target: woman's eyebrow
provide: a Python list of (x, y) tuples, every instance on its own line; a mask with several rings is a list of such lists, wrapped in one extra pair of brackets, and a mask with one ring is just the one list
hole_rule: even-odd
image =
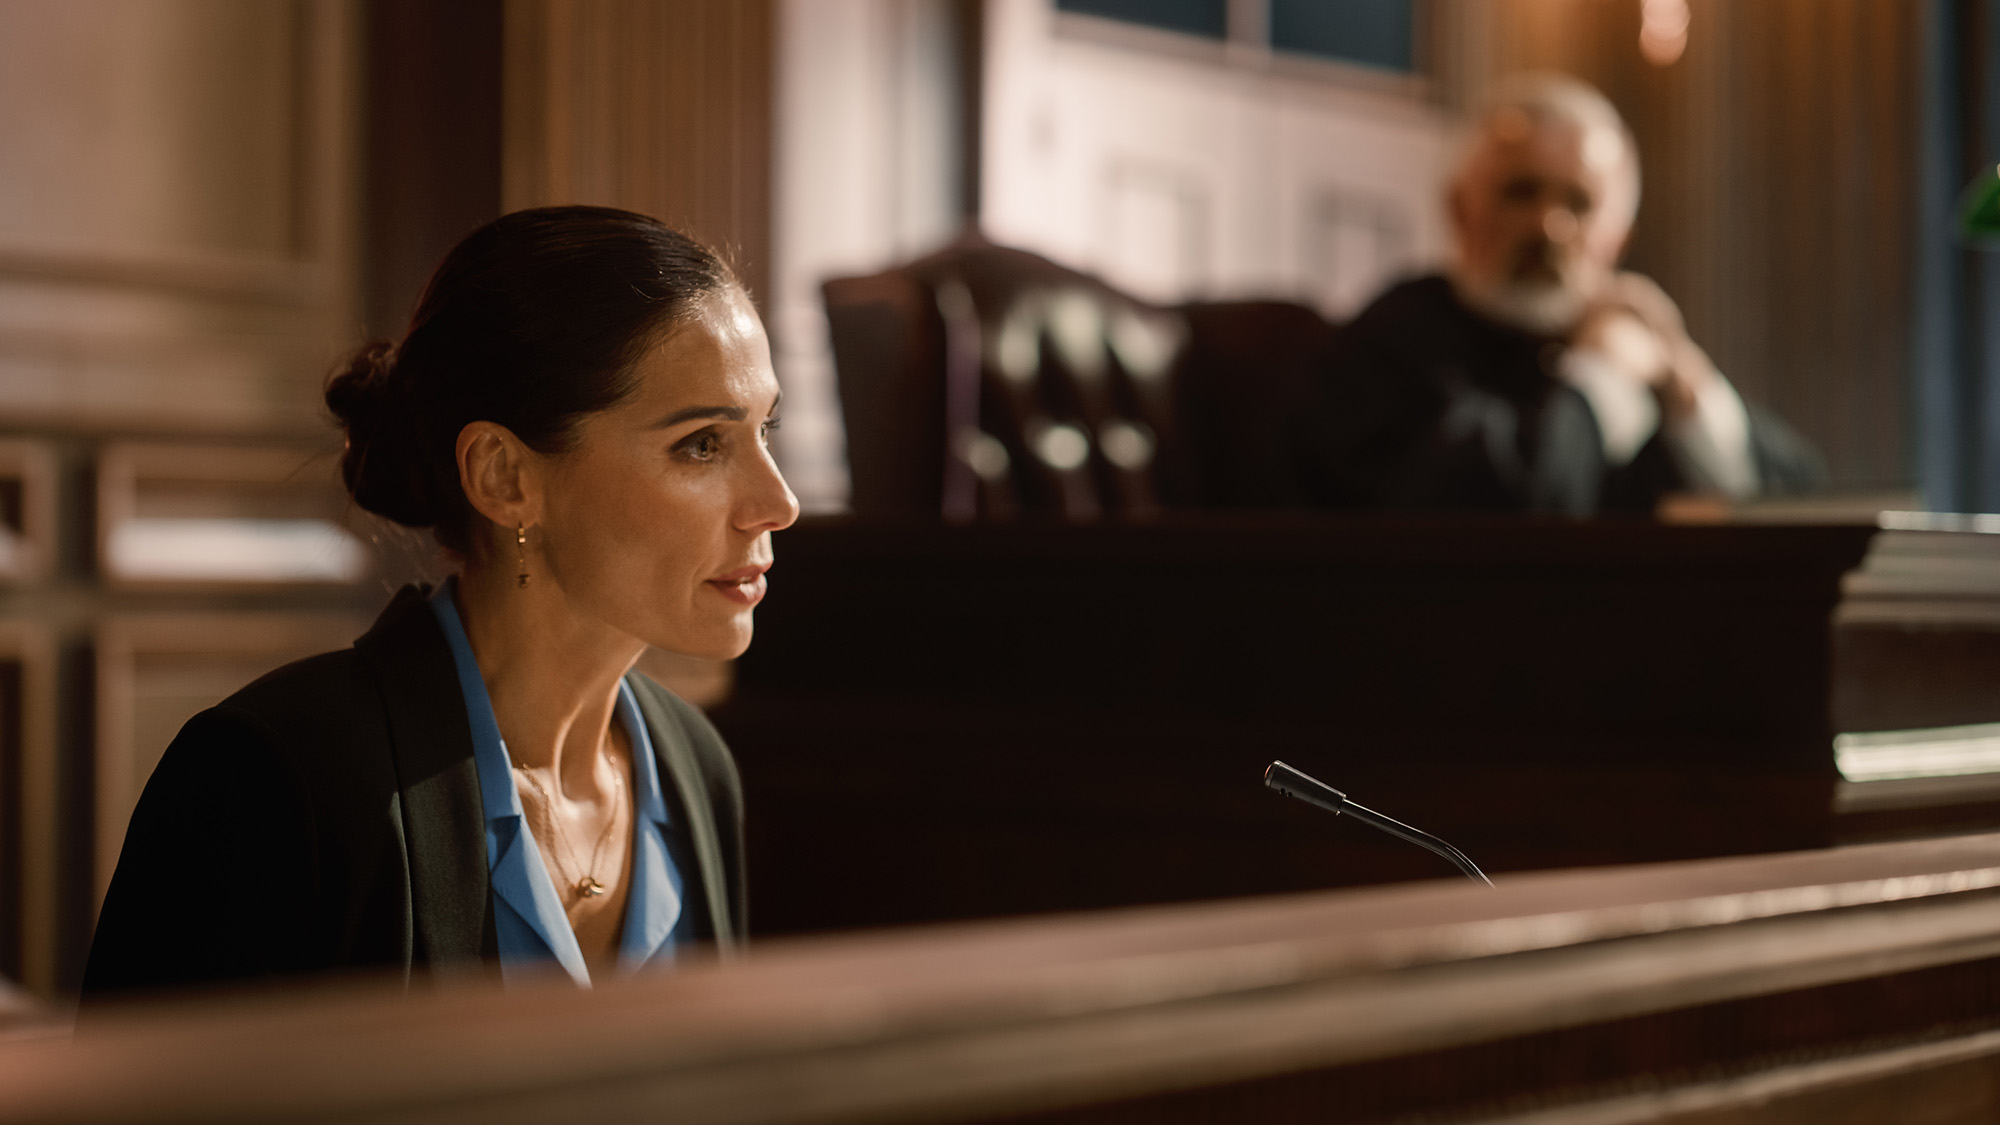
[(669, 428), (687, 421), (699, 419), (719, 419), (742, 422), (747, 416), (747, 412), (744, 408), (735, 406), (694, 406), (677, 411), (654, 423), (652, 428), (656, 429)]

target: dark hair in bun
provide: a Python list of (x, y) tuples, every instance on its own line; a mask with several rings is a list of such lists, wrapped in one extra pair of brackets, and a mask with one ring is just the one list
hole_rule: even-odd
[(377, 340), (361, 347), (326, 383), (325, 403), (347, 432), (341, 475), (358, 505), (405, 526), (433, 528), (442, 545), (464, 553), (469, 547), (474, 514), (459, 484), (455, 453), (458, 432), (474, 420), (499, 423), (541, 453), (562, 452), (580, 418), (615, 405), (632, 389), (631, 368), (652, 341), (687, 315), (696, 301), (737, 284), (730, 270), (713, 251), (656, 220), (614, 208), (571, 206), (516, 211), (475, 230), (447, 255), (429, 282), (400, 346)]

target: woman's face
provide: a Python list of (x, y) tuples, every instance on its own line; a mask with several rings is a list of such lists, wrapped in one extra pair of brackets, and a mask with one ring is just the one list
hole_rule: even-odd
[(792, 524), (800, 509), (767, 448), (779, 396), (764, 330), (744, 293), (734, 287), (700, 301), (687, 319), (638, 361), (634, 391), (616, 406), (584, 419), (569, 450), (545, 461), (543, 519), (530, 537), (551, 578), (579, 614), (657, 647), (705, 658), (726, 659), (742, 654), (752, 637), (752, 612), (766, 590), (764, 572), (773, 562), (771, 533)]

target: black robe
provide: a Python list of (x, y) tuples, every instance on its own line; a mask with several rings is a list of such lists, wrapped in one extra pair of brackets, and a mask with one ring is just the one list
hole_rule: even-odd
[[(1625, 466), (1608, 463), (1596, 420), (1584, 396), (1554, 374), (1564, 343), (1501, 325), (1467, 309), (1444, 276), (1429, 275), (1390, 288), (1333, 337), (1317, 368), (1312, 403), (1301, 412), (1291, 440), (1310, 502), (1323, 506), (1415, 510), (1501, 510), (1586, 515), (1602, 511), (1649, 512), (1663, 495), (1688, 488), (1667, 441), (1657, 432)], [(1752, 404), (1750, 410), (1752, 454), (1766, 492), (1802, 492), (1817, 485), (1824, 473), (1812, 448), (1780, 420)]]
[[(83, 982), (84, 998), (169, 987), (285, 980), (338, 971), (378, 970), (411, 976), (489, 965), (498, 957), (482, 804), (467, 714), (448, 643), (420, 588), (405, 587), (353, 648), (288, 664), (189, 720), (165, 753), (138, 802), (102, 909)], [(693, 856), (682, 890), (698, 938), (726, 947), (742, 939), (745, 919), (741, 793), (735, 765), (718, 734), (698, 710), (637, 673), (627, 676), (653, 743), (679, 854)]]

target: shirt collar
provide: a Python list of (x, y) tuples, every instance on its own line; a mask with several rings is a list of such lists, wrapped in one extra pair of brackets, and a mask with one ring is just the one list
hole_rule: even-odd
[[(431, 596), (431, 605), (451, 650), (468, 718), (487, 829), (488, 859), (494, 893), (517, 912), (574, 979), (587, 986), (590, 976), (552, 881), (548, 877), (531, 832), (524, 831), (524, 811), (514, 781), (511, 759), (498, 729), (490, 697), (455, 602), (456, 579), (449, 579)], [(620, 960), (629, 972), (666, 947), (683, 908), (679, 878), (664, 844), (670, 822), (651, 738), (630, 685), (621, 680), (614, 714), (625, 728), (632, 754), (631, 770), (635, 815), (658, 828), (637, 833)]]
[(484, 816), (489, 823), (506, 818), (520, 818), (524, 813), (512, 775), (512, 764), (499, 731), (490, 696), (455, 603), (456, 579), (447, 579), (431, 596), (430, 603), (450, 646), (459, 683), (466, 706), (482, 798)]
[[(487, 829), (486, 836), (492, 893), (521, 917), (545, 949), (579, 985), (589, 986), (591, 976), (531, 832), (524, 831), (523, 809), (513, 779), (512, 763), (498, 728), (490, 697), (455, 603), (455, 580), (447, 580), (433, 595), (430, 603), (451, 649), (468, 718)], [(503, 972), (508, 952), (502, 949)]]
[[(455, 579), (448, 579), (431, 595), (431, 603), (451, 649), (461, 691), (465, 699), (481, 788), (484, 817), (489, 821), (525, 815), (512, 775), (512, 762), (499, 731), (490, 697), (455, 603)], [(632, 752), (632, 771), (636, 813), (664, 827), (670, 824), (652, 741), (630, 686), (621, 679), (614, 715), (625, 729)]]
[(648, 731), (629, 683), (620, 681), (615, 715), (625, 728), (632, 753), (632, 774), (634, 789), (634, 807), (637, 815), (665, 827), (669, 825), (670, 819), (664, 800), (657, 760)]

